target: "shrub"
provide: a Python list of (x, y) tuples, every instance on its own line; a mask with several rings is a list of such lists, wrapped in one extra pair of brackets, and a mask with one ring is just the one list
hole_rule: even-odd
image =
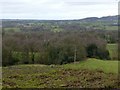
[(105, 59), (110, 60), (110, 58), (109, 51), (105, 49), (99, 49), (98, 47), (97, 53), (97, 57), (98, 55), (99, 59)]
[(95, 45), (97, 44), (91, 44), (86, 48), (87, 52), (87, 55), (88, 57), (93, 58), (94, 56), (94, 59), (97, 55), (97, 53), (98, 47)]
[(106, 47), (102, 47), (102, 48), (97, 46), (96, 44), (91, 44), (86, 48), (87, 52), (87, 57), (93, 58), (106, 59), (110, 59), (109, 52), (110, 51), (106, 50)]
[(2, 53), (2, 66), (14, 65), (15, 64), (19, 61), (17, 60), (19, 59), (13, 58), (13, 55), (11, 51), (7, 51), (9, 50), (3, 48)]

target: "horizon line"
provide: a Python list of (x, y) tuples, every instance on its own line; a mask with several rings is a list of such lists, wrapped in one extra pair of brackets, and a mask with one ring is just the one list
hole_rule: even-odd
[(69, 19), (41, 19), (37, 18), (39, 19), (35, 18), (0, 18), (0, 20), (47, 20), (45, 21), (50, 20), (48, 21), (55, 20), (53, 21), (62, 20), (77, 20), (89, 18), (99, 18), (112, 16), (119, 16), (117, 15), (107, 15), (105, 16), (98, 17), (92, 16), (94, 17), (90, 16), (92, 17), (79, 18)]

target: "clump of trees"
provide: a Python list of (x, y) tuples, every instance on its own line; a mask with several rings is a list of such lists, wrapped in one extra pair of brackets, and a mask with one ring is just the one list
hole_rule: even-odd
[(36, 64), (34, 63), (43, 64), (48, 64), (46, 65), (55, 64), (62, 64), (79, 61), (91, 57), (103, 59), (110, 59), (109, 57), (109, 53), (106, 49), (106, 42), (95, 34), (93, 33), (81, 32), (77, 31), (73, 32), (60, 32), (56, 33), (48, 31), (41, 31), (39, 32), (29, 32), (9, 33), (3, 35), (3, 47), (2, 56), (3, 60), (2, 65), (4, 66), (18, 64)]
[(97, 47), (95, 44), (92, 44), (90, 45), (86, 48), (87, 50), (86, 49), (88, 56), (88, 57), (93, 58), (106, 59), (110, 59), (109, 55), (109, 51), (104, 48), (105, 49)]

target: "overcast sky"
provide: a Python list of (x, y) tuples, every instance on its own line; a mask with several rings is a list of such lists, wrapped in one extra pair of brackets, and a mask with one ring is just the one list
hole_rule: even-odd
[(0, 14), (0, 18), (9, 19), (50, 19), (56, 20), (63, 19), (79, 19), (89, 17), (99, 17), (113, 15), (117, 15), (118, 13), (118, 0), (0, 0), (0, 6), (1, 10), (0, 12), (3, 14)]

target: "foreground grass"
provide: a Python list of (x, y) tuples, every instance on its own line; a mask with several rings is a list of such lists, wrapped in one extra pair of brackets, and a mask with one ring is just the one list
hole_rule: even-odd
[(2, 67), (0, 67), (0, 90), (2, 89)]
[(117, 76), (118, 78), (117, 67), (117, 61), (105, 61), (93, 59), (88, 59), (88, 60), (77, 63), (68, 64), (64, 65), (53, 65), (52, 67), (48, 65), (22, 65), (6, 67), (3, 67), (3, 88), (69, 88), (73, 87), (76, 88), (117, 88), (119, 82)]

